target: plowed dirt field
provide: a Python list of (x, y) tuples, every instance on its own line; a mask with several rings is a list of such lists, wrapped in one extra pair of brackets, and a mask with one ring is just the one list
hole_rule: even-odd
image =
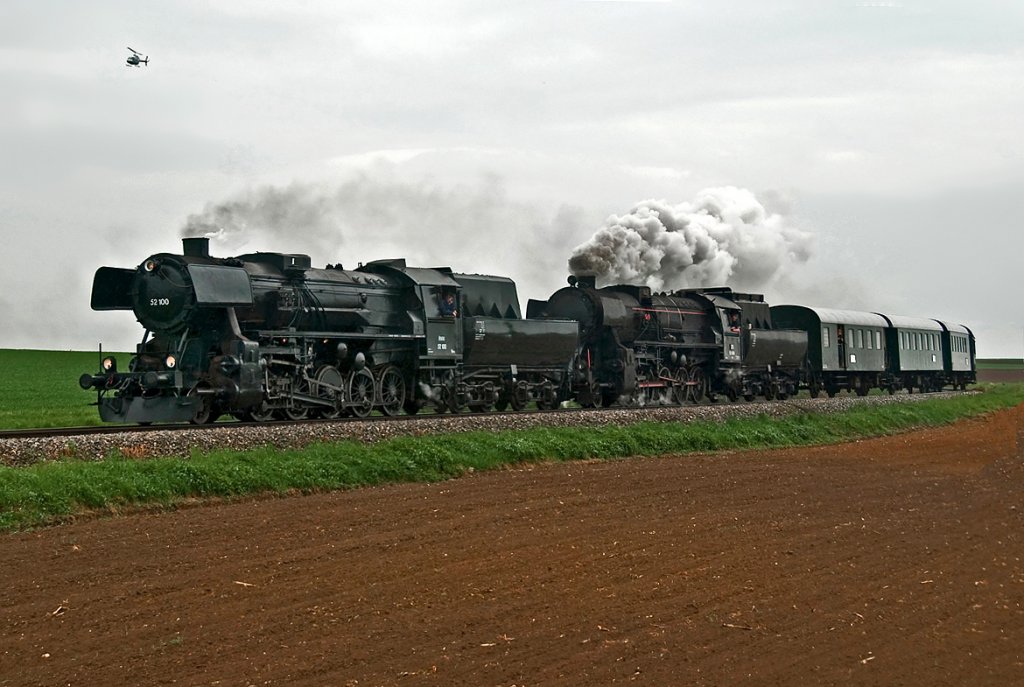
[(98, 519), (0, 538), (0, 685), (701, 685), (735, 684), (1024, 685), (1024, 462), (1023, 407), (951, 427), (823, 448), (532, 466), (451, 481), (215, 505)]

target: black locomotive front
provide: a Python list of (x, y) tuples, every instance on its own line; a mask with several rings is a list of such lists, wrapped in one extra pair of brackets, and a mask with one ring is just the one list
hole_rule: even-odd
[(101, 419), (115, 422), (207, 421), (225, 412), (244, 418), (267, 419), (276, 414), (304, 417), (311, 407), (321, 407), (329, 414), (338, 411), (338, 400), (344, 396), (369, 412), (377, 388), (360, 374), (371, 353), (385, 366), (393, 356), (375, 349), (382, 336), (411, 340), (407, 318), (396, 317), (394, 311), (405, 308), (403, 289), (386, 277), (334, 269), (312, 270), (305, 255), (267, 253), (220, 259), (209, 256), (207, 239), (185, 239), (183, 255), (163, 253), (151, 256), (135, 269), (100, 267), (93, 282), (92, 307), (96, 310), (132, 310), (146, 332), (127, 368), (121, 370), (112, 358), (105, 359), (100, 374), (81, 376), (81, 386), (97, 390)]
[(577, 362), (577, 398), (585, 406), (607, 406), (619, 400), (644, 404), (695, 402), (707, 391), (706, 368), (722, 344), (714, 325), (714, 309), (705, 301), (688, 296), (653, 294), (648, 287), (617, 285), (597, 289), (592, 278), (570, 278), (570, 286), (557, 291), (546, 301), (531, 301), (527, 318), (576, 319), (580, 324), (581, 348)]

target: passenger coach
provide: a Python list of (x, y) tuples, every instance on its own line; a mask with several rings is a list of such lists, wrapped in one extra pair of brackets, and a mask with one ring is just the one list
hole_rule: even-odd
[(965, 391), (967, 384), (976, 382), (975, 352), (975, 340), (972, 331), (966, 326), (938, 321), (942, 328), (942, 348), (945, 365), (945, 382)]
[(893, 385), (904, 388), (911, 392), (916, 388), (921, 391), (939, 390), (942, 386), (944, 367), (941, 346), (942, 327), (937, 320), (899, 316), (882, 315), (889, 324), (887, 331), (887, 344), (891, 352), (889, 369)]
[(883, 388), (887, 369), (886, 365), (885, 332), (889, 323), (883, 316), (873, 313), (792, 305), (771, 307), (772, 319), (776, 327), (805, 330), (808, 334), (808, 367), (805, 384), (813, 398), (823, 390), (831, 397), (845, 388), (862, 396), (872, 388)]

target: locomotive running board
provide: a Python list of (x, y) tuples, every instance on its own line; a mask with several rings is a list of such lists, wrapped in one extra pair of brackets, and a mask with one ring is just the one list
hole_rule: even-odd
[(256, 334), (262, 338), (270, 338), (341, 339), (380, 340), (380, 339), (409, 340), (426, 339), (424, 335), (403, 334), (338, 332), (279, 331), (259, 330)]

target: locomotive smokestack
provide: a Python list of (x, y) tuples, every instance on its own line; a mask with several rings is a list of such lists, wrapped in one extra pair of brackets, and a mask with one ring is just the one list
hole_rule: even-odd
[(205, 237), (182, 238), (183, 248), (183, 255), (188, 256), (210, 258), (209, 245), (209, 238)]

